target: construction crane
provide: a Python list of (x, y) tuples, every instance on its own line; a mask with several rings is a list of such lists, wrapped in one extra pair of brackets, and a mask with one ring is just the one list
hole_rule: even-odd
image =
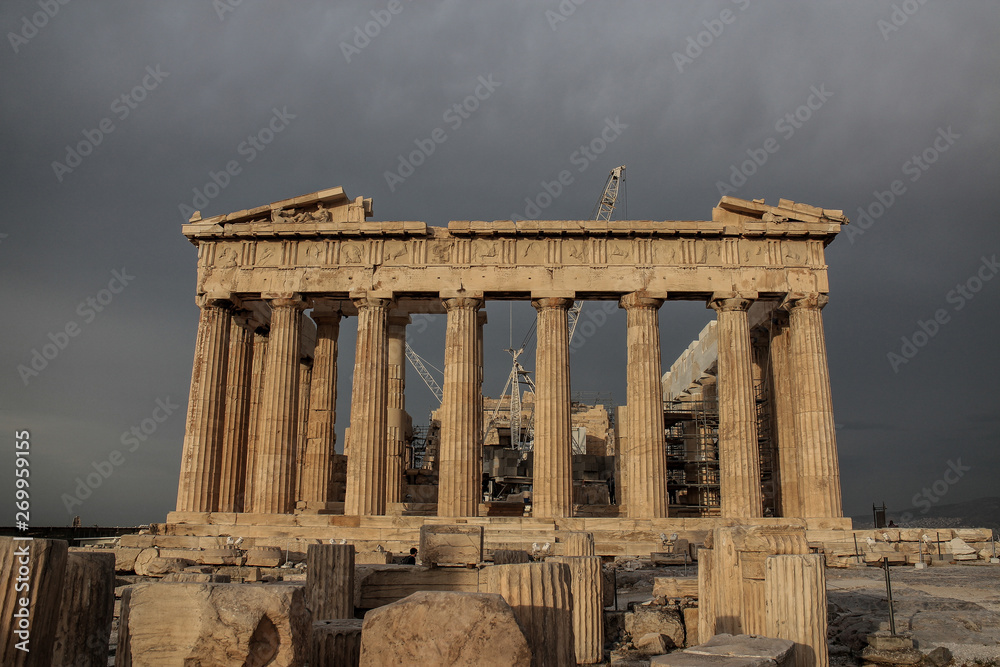
[(408, 342), (405, 345), (405, 356), (429, 389), (435, 396), (439, 404), (443, 401), (443, 390), (432, 374), (431, 374), (423, 360), (411, 347)]
[(530, 373), (519, 363), (518, 358), (524, 351), (523, 347), (517, 350), (509, 348), (505, 351), (512, 355), (513, 366), (497, 404), (484, 427), (482, 437), (484, 442), (491, 429), (497, 424), (504, 397), (509, 396), (509, 423), (511, 443), (511, 448), (519, 450), (523, 456), (533, 448), (533, 429), (534, 403), (532, 399), (532, 410), (525, 420), (522, 414), (521, 386), (526, 386), (530, 394), (534, 394), (535, 385), (530, 377)]
[[(622, 165), (611, 170), (601, 195), (591, 214), (591, 220), (606, 221), (610, 220), (616, 205), (619, 189), (625, 185), (625, 173), (626, 167)], [(584, 301), (575, 301), (573, 305), (568, 312), (569, 341), (572, 342)]]

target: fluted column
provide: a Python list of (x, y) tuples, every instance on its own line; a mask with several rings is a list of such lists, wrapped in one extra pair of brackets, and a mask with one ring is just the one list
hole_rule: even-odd
[(264, 366), (264, 380), (260, 399), (257, 441), (254, 454), (254, 477), (251, 489), (251, 511), (255, 513), (290, 513), (294, 507), (298, 414), (301, 314), (306, 304), (295, 294), (270, 299), (271, 325)]
[(549, 557), (546, 562), (563, 563), (569, 565), (571, 578), (573, 631), (575, 647), (576, 664), (599, 664), (604, 658), (603, 577), (601, 557), (592, 555), (575, 556)]
[(482, 577), (485, 591), (501, 595), (512, 609), (525, 634), (532, 651), (532, 665), (538, 667), (552, 665), (575, 665), (575, 645), (573, 627), (573, 616), (572, 577), (569, 566), (563, 563), (544, 563), (497, 565), (484, 569)]
[(770, 351), (770, 370), (773, 389), (775, 435), (777, 439), (778, 465), (778, 477), (780, 488), (780, 514), (784, 517), (804, 517), (800, 496), (798, 462), (798, 449), (796, 436), (794, 407), (795, 395), (795, 376), (792, 369), (790, 343), (790, 333), (787, 313), (776, 311), (772, 322), (774, 330), (771, 340)]
[(798, 448), (798, 466), (802, 515), (808, 517), (842, 517), (840, 477), (829, 375), (821, 310), (829, 300), (825, 294), (788, 294), (783, 305), (789, 315), (791, 365), (795, 379), (794, 411), (796, 436)]
[(406, 327), (410, 322), (410, 317), (405, 314), (392, 314), (388, 319), (388, 399), (387, 430), (388, 450), (386, 488), (386, 503), (402, 503), (403, 495), (402, 491), (405, 465), (406, 414), (405, 409), (405, 372), (406, 368), (405, 347)]
[(293, 499), (293, 508), (298, 506), (298, 502), (302, 500), (302, 479), (308, 430), (309, 408), (309, 399), (311, 386), (312, 366), (312, 360), (307, 357), (300, 358), (298, 401), (298, 424), (297, 429), (295, 462), (296, 460), (295, 489)]
[(438, 459), (439, 480), (437, 516), (464, 517), (477, 516), (481, 487), (482, 456), (480, 435), (477, 431), (477, 415), (482, 412), (482, 397), (480, 392), (477, 347), (477, 311), (482, 305), (482, 298), (460, 297), (442, 299), (447, 314), (440, 444)]
[(301, 499), (308, 504), (324, 505), (333, 501), (330, 494), (336, 439), (335, 431), (336, 409), (338, 340), (341, 315), (340, 310), (331, 310), (316, 306), (312, 312), (312, 318), (316, 323), (317, 329), (310, 389), (308, 426), (302, 473)]
[(354, 583), (355, 549), (351, 544), (310, 544), (307, 548), (307, 568), (306, 591), (307, 603), (314, 621), (352, 618), (354, 614)]
[(827, 637), (827, 602), (825, 572), (823, 556), (819, 554), (801, 555), (778, 555), (766, 557), (765, 580), (766, 636), (794, 641), (792, 664), (798, 667), (826, 667), (830, 664)]
[(717, 312), (718, 330), (718, 351), (719, 449), (721, 512), (723, 517), (753, 518), (763, 516), (762, 506), (756, 411), (751, 365), (751, 345), (747, 314), (752, 299), (733, 294), (713, 295), (708, 305)]
[(209, 512), (215, 509), (218, 497), (227, 366), (229, 353), (229, 340), (231, 316), (230, 301), (202, 300), (190, 391), (176, 509), (181, 512)]
[(353, 379), (345, 515), (384, 515), (386, 498), (385, 489), (387, 442), (388, 335), (387, 326), (388, 311), (392, 303), (390, 299), (367, 296), (352, 299), (358, 310), (358, 330)]
[(572, 481), (572, 451), (568, 311), (573, 302), (571, 298), (538, 298), (531, 302), (538, 312), (536, 364), (534, 456), (532, 502), (532, 513), (534, 517), (556, 518), (573, 516)]
[[(477, 366), (478, 370), (477, 391), (481, 397), (484, 380), (484, 358), (483, 341), (484, 327), (487, 322), (487, 312), (484, 310), (477, 313)], [(485, 439), (484, 427), (485, 429), (484, 412), (482, 405), (476, 416), (477, 421), (476, 431), (481, 445)]]
[(245, 489), (251, 392), (250, 387), (254, 341), (246, 317), (234, 317), (230, 329), (229, 349), (224, 424), (222, 443), (220, 480), (217, 510), (223, 512), (243, 512), (243, 501)]
[(59, 607), (59, 620), (54, 642), (52, 664), (58, 666), (81, 665), (105, 665), (108, 657), (108, 647), (114, 613), (115, 591), (115, 556), (110, 550), (106, 553), (68, 552), (64, 578), (61, 583), (62, 597)]
[[(6, 667), (39, 667), (51, 665), (54, 646), (60, 619), (60, 610), (68, 558), (68, 546), (66, 541), (35, 538), (31, 541), (23, 541), (15, 537), (0, 537), (0, 599), (0, 663)], [(27, 651), (18, 648), (18, 643), (26, 642)]]
[(269, 330), (267, 326), (263, 325), (254, 330), (253, 337), (253, 346), (251, 372), (249, 380), (249, 408), (246, 465), (243, 488), (243, 496), (237, 499), (238, 511), (245, 512), (251, 509), (250, 489), (253, 485), (255, 478), (254, 469), (258, 447), (258, 439), (260, 416), (260, 406), (264, 380), (264, 364), (266, 356)]
[(633, 293), (621, 297), (620, 306), (627, 311), (627, 437), (623, 453), (625, 460), (627, 481), (625, 502), (629, 518), (660, 518), (668, 516), (668, 504), (661, 372), (661, 362), (658, 314), (663, 299), (652, 298), (642, 293)]

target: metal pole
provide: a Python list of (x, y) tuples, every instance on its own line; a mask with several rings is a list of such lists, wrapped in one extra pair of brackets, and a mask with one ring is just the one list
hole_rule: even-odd
[(940, 535), (938, 531), (936, 531), (937, 548), (939, 559), (940, 560), (942, 560), (941, 544), (940, 539)]
[(885, 582), (886, 586), (889, 611), (889, 622), (891, 635), (895, 636), (896, 632), (894, 618), (894, 608), (891, 585), (889, 567), (889, 561), (888, 557), (884, 557), (883, 562), (885, 577)]
[(859, 550), (856, 533), (853, 533), (854, 542), (855, 548), (855, 556), (858, 560), (858, 564), (859, 563), (861, 562), (861, 558), (859, 552)]

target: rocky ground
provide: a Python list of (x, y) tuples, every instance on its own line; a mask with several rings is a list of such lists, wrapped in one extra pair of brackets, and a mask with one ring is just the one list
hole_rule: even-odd
[[(916, 647), (925, 654), (938, 647), (948, 648), (954, 658), (949, 666), (1000, 665), (1000, 566), (983, 564), (939, 565), (920, 570), (909, 566), (891, 567), (890, 572), (893, 591), (896, 627), (897, 633), (912, 632)], [(840, 667), (863, 665), (859, 656), (867, 644), (867, 634), (888, 629), (888, 607), (883, 569), (875, 567), (852, 567), (847, 569), (827, 568), (827, 579), (831, 664)], [(652, 599), (653, 578), (658, 576), (683, 577), (685, 573), (681, 567), (652, 568), (647, 565), (632, 570), (618, 566), (618, 608), (624, 610), (630, 603), (641, 604)], [(633, 646), (626, 635), (612, 642), (610, 647), (622, 652)], [(611, 660), (611, 664), (638, 664), (633, 662)], [(696, 576), (695, 568), (690, 566), (686, 576)]]
[[(917, 648), (924, 652), (941, 645), (949, 649), (954, 657), (953, 665), (1000, 665), (1000, 565), (939, 565), (919, 570), (909, 567), (890, 568), (897, 632), (912, 632)], [(884, 574), (880, 568), (859, 567), (846, 569), (827, 569), (827, 583), (831, 646), (831, 655), (836, 665), (857, 665), (854, 656), (864, 647), (867, 634), (879, 629), (888, 629), (888, 610)]]

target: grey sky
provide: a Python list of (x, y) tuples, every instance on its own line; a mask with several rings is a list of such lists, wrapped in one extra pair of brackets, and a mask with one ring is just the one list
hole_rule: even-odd
[[(586, 2), (558, 22), (559, 2), (416, 2), (359, 4), (246, 0), (219, 15), (221, 2), (73, 2), (9, 0), (0, 7), (0, 43), (2, 180), (6, 214), (0, 225), (4, 320), (0, 417), (7, 439), (4, 471), (12, 468), (14, 430), (31, 430), (33, 524), (63, 524), (79, 513), (86, 525), (160, 521), (173, 508), (197, 318), (194, 302), (195, 250), (181, 235), (182, 211), (233, 160), (240, 171), (200, 208), (207, 217), (335, 186), (374, 199), (375, 218), (444, 224), (453, 219), (498, 219), (518, 215), (565, 168), (574, 180), (538, 217), (587, 218), (611, 167), (627, 164), (627, 216), (637, 219), (707, 219), (724, 183), (772, 137), (778, 146), (733, 194), (844, 209), (853, 222), (828, 250), (832, 301), (824, 310), (847, 513), (863, 513), (873, 500), (904, 510), (958, 460), (968, 469), (946, 492), (947, 503), (995, 493), (1000, 464), (996, 332), (1000, 287), (989, 259), (1000, 253), (995, 198), (1000, 167), (999, 5), (992, 3), (714, 1), (701, 3)], [(573, 357), (573, 391), (606, 391), (624, 401), (624, 319), (615, 312)], [(700, 304), (670, 302), (661, 311), (663, 357), (669, 365), (713, 315)], [(508, 371), (508, 304), (491, 303), (487, 331), (487, 391), (499, 392)], [(438, 127), (446, 137), (414, 172), (390, 189), (385, 176)], [(342, 327), (338, 432), (348, 420), (354, 320)], [(887, 357), (940, 309), (948, 316), (915, 355), (894, 370)], [(158, 401), (180, 406), (130, 452), (121, 435), (154, 414)], [(418, 351), (439, 366), (443, 353), (443, 317), (411, 340)], [(583, 172), (578, 151), (616, 121), (625, 128)], [(411, 372), (406, 399), (416, 422), (425, 424), (432, 397)], [(70, 513), (61, 499), (97, 468), (112, 472)], [(51, 338), (67, 343), (37, 376), (19, 372)], [(242, 143), (268, 126), (277, 110), (286, 126), (261, 151)], [(451, 106), (476, 93), (482, 76), (479, 106), (458, 124)], [(531, 324), (530, 306), (513, 305), (515, 344)], [(375, 17), (386, 23), (363, 47), (345, 48)], [(885, 210), (862, 230), (858, 209)], [(0, 479), (2, 496), (12, 497), (13, 472)], [(67, 162), (67, 148), (81, 144), (88, 155)], [(115, 449), (124, 452), (120, 465), (102, 464)], [(971, 280), (969, 298), (948, 292)], [(905, 164), (926, 151), (933, 164)], [(900, 180), (890, 206), (878, 202)]]

